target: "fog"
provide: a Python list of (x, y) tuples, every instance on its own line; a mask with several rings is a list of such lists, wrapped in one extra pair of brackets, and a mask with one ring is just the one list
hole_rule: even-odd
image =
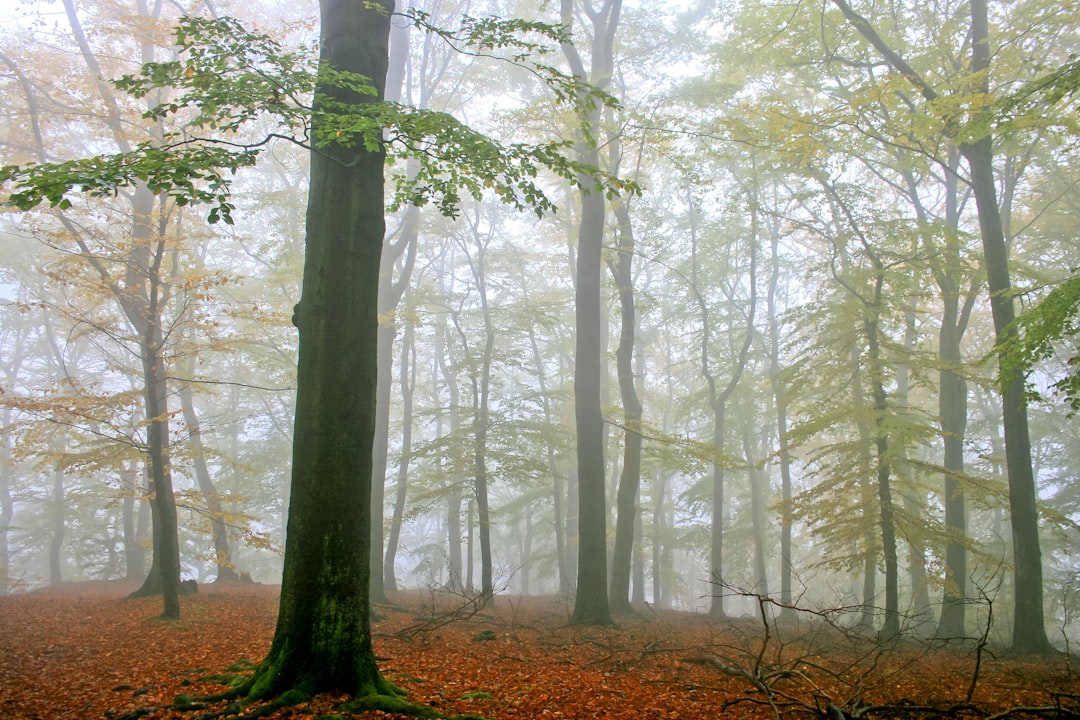
[[(1076, 247), (1076, 8), (1035, 2), (991, 6), (990, 69), (971, 68), (968, 5), (855, 7), (900, 59), (887, 57), (845, 12), (847, 5), (643, 2), (623, 5), (608, 44), (590, 4), (572, 3), (574, 52), (542, 38), (524, 61), (509, 46), (473, 51), (400, 21), (392, 34), (389, 96), (408, 106), (446, 113), (509, 146), (548, 143), (597, 172), (606, 189), (539, 165), (531, 181), (558, 210), (541, 208), (517, 186), (519, 209), (507, 202), (505, 178), (462, 161), (460, 203), (448, 217), (436, 197), (394, 196), (395, 179), (417, 176), (420, 159), (391, 163), (379, 310), (380, 374), (376, 414), (374, 595), (445, 588), (455, 592), (575, 596), (579, 579), (582, 485), (602, 489), (603, 589), (624, 565), (630, 584), (608, 590), (611, 604), (735, 616), (796, 609), (845, 609), (842, 622), (919, 634), (980, 634), (994, 606), (991, 634), (1008, 643), (1016, 597), (1033, 598), (1052, 643), (1079, 636), (1068, 620), (1077, 611), (1080, 436), (1072, 414)], [(19, 593), (58, 583), (146, 578), (152, 559), (151, 457), (159, 457), (175, 491), (182, 579), (279, 582), (289, 499), (301, 273), (308, 183), (304, 128), (280, 124), (275, 104), (301, 109), (309, 98), (272, 95), (239, 130), (199, 128), (193, 110), (155, 119), (142, 114), (176, 97), (160, 90), (138, 97), (104, 82), (177, 57), (174, 7), (140, 18), (138, 4), (91, 1), (66, 14), (47, 5), (22, 8), (25, 19), (0, 31), (0, 164), (20, 166), (122, 152), (173, 133), (259, 147), (258, 163), (229, 173), (232, 222), (207, 223), (212, 207), (135, 185), (23, 210), (9, 203), (0, 219), (0, 593)], [(315, 7), (230, 1), (213, 7), (310, 58)], [(419, 3), (435, 26), (457, 28), (464, 15), (565, 22), (549, 3)], [(582, 340), (599, 342), (599, 443), (580, 441)], [(543, 67), (578, 76), (610, 93), (611, 103), (592, 110), (563, 105)], [(994, 347), (1006, 303), (1022, 322), (1002, 371)], [(581, 292), (600, 282), (598, 324), (579, 328)], [(1031, 551), (1042, 579), (1017, 575), (1016, 547)], [(159, 373), (160, 415), (148, 416), (148, 367)], [(977, 203), (981, 167), (991, 173), (995, 207)], [(582, 276), (581, 252), (596, 246), (600, 278)], [(1002, 409), (1022, 415), (1031, 450), (1024, 460), (1016, 424)], [(986, 231), (989, 214), (1001, 223), (1001, 259)], [(585, 454), (603, 471), (579, 476)], [(143, 328), (153, 306), (157, 340)]]

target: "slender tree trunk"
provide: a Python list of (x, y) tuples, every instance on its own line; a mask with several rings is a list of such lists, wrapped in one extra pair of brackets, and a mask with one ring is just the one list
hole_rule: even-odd
[(670, 591), (667, 581), (668, 565), (665, 552), (666, 514), (667, 476), (664, 471), (659, 471), (654, 481), (653, 494), (653, 504), (652, 575), (653, 601), (659, 609), (665, 609), (669, 607), (669, 595)]
[[(556, 548), (556, 562), (558, 574), (558, 594), (563, 597), (569, 594), (571, 584), (567, 561), (563, 499), (565, 491), (559, 466), (556, 460), (556, 450), (554, 442), (549, 440), (546, 444), (547, 465), (552, 481), (553, 519)], [(528, 331), (544, 413), (545, 422), (549, 427), (555, 425), (556, 421), (551, 408), (551, 401), (546, 382), (546, 375), (536, 336), (535, 328), (530, 325)]]
[[(712, 467), (710, 532), (710, 580), (712, 587), (709, 615), (720, 618), (725, 617), (724, 598), (726, 588), (723, 573), (724, 497), (725, 470), (720, 462), (712, 462)], [(726, 403), (722, 400), (713, 404), (712, 445), (715, 453), (723, 453), (726, 416)]]
[(467, 499), (466, 522), (466, 575), (465, 590), (467, 594), (471, 595), (475, 593), (474, 575), (475, 557), (474, 547), (475, 537), (474, 508), (475, 494)]
[[(455, 469), (447, 478), (447, 493), (448, 575), (447, 587), (454, 592), (463, 591), (461, 507), (462, 497), (462, 485)], [(459, 395), (456, 371), (447, 359), (449, 349), (445, 321), (441, 321), (438, 326), (438, 335), (440, 346), (436, 353), (438, 369), (446, 384), (449, 397), (449, 413), (450, 437), (457, 437), (460, 431)], [(439, 426), (440, 436), (442, 425), (440, 421)], [(438, 458), (437, 463), (441, 464), (442, 460)]]
[[(940, 616), (936, 634), (942, 638), (962, 637), (965, 633), (967, 578), (966, 519), (965, 494), (962, 479), (964, 471), (964, 448), (968, 411), (967, 383), (964, 377), (961, 341), (976, 299), (975, 280), (962, 304), (960, 282), (965, 269), (960, 257), (960, 201), (958, 168), (960, 161), (959, 151), (954, 148), (949, 151), (944, 185), (944, 242), (928, 254), (941, 259), (933, 270), (941, 297), (942, 314), (938, 340), (940, 429), (943, 446), (944, 491), (943, 498), (946, 535), (945, 552), (945, 569)], [(922, 203), (919, 185), (913, 172), (906, 171), (905, 181), (921, 227), (929, 229), (929, 217)]]
[[(897, 546), (892, 493), (892, 480), (889, 456), (889, 441), (885, 426), (888, 409), (886, 392), (879, 375), (872, 378), (872, 394), (875, 410), (875, 443), (877, 455), (876, 476), (882, 546), (885, 569), (885, 620), (878, 637), (887, 641), (899, 634), (899, 593), (898, 580), (899, 576)], [(868, 338), (873, 338), (870, 342), (870, 363), (881, 363), (877, 329), (877, 322), (866, 323), (873, 326), (873, 330), (868, 329)]]
[(780, 551), (780, 576), (781, 582), (780, 599), (783, 606), (779, 617), (786, 619), (796, 617), (796, 612), (791, 606), (793, 601), (792, 586), (792, 498), (791, 465), (788, 434), (788, 420), (787, 391), (780, 376), (780, 356), (779, 317), (776, 298), (780, 275), (779, 246), (779, 228), (774, 226), (770, 228), (771, 266), (770, 280), (766, 298), (769, 324), (769, 376), (775, 404), (778, 444), (777, 454), (781, 479), (781, 493), (780, 518), (781, 528)]
[[(168, 450), (168, 414), (164, 360), (161, 350), (163, 339), (158, 322), (151, 321), (143, 340), (143, 373), (146, 380), (145, 402), (148, 419), (147, 438), (155, 527), (155, 561), (160, 579), (164, 607), (162, 618), (178, 620), (180, 616), (179, 593), (180, 568), (177, 515), (172, 483)], [(149, 316), (155, 320), (161, 316), (156, 310), (156, 289), (152, 294)]]
[[(193, 397), (190, 385), (182, 382), (179, 393), (184, 421), (188, 431), (188, 440), (191, 450), (197, 483), (204, 497), (210, 516), (212, 534), (214, 539), (216, 572), (218, 581), (238, 580), (240, 576), (235, 567), (235, 558), (232, 557), (226, 524), (224, 520), (224, 511), (217, 488), (210, 474), (201, 435), (201, 427), (194, 406)], [(193, 358), (188, 361), (187, 374), (193, 372)]]
[[(401, 389), (403, 414), (401, 443), (402, 447), (397, 476), (393, 510), (390, 529), (387, 539), (383, 570), (385, 591), (397, 591), (397, 583), (395, 566), (403, 520), (408, 488), (408, 471), (411, 455), (413, 392), (415, 385), (415, 355), (414, 332), (411, 324), (407, 324), (403, 333), (401, 357), (399, 368), (399, 384)], [(410, 364), (410, 353), (414, 359)]]
[(61, 552), (65, 537), (66, 529), (66, 511), (64, 481), (65, 477), (60, 457), (65, 450), (64, 438), (57, 432), (50, 441), (50, 452), (56, 456), (52, 477), (51, 513), (53, 521), (53, 530), (50, 538), (49, 551), (49, 561), (50, 585), (57, 586), (62, 583), (62, 575)]
[(532, 554), (533, 539), (534, 529), (532, 504), (530, 503), (524, 509), (524, 516), (525, 527), (524, 536), (522, 540), (521, 551), (520, 571), (521, 575), (521, 594), (527, 596), (531, 594), (531, 587), (530, 582), (531, 576)]
[[(763, 469), (759, 468), (754, 452), (752, 435), (753, 429), (749, 422), (744, 422), (742, 430), (742, 441), (744, 456), (749, 470), (751, 515), (753, 536), (755, 584), (752, 591), (763, 597), (770, 597), (766, 565), (766, 529), (765, 512), (769, 490), (768, 475)], [(748, 415), (746, 420), (753, 420)]]
[(645, 608), (647, 604), (645, 590), (644, 528), (643, 516), (640, 506), (635, 514), (634, 533), (634, 543), (632, 563), (632, 582), (631, 605), (636, 608)]
[[(8, 443), (8, 439), (5, 434), (0, 440), (0, 595), (7, 595), (10, 591), (11, 586), (10, 563), (10, 551), (8, 534), (14, 515), (14, 504), (11, 492), (11, 484), (13, 477), (13, 468), (11, 454), (11, 448)], [(10, 424), (10, 411), (5, 407), (2, 417), (3, 426), (7, 428)]]
[(125, 579), (133, 581), (141, 581), (145, 576), (145, 555), (137, 532), (138, 510), (143, 504), (138, 501), (144, 496), (139, 481), (140, 476), (137, 466), (125, 463), (122, 470), (121, 482), (123, 487), (122, 512), (123, 536), (125, 563)]
[(475, 398), (478, 402), (474, 419), (476, 474), (475, 492), (477, 505), (477, 516), (481, 555), (481, 599), (484, 605), (490, 605), (494, 599), (492, 550), (491, 545), (491, 524), (488, 491), (487, 438), (490, 421), (490, 399), (491, 369), (495, 338), (495, 332), (487, 297), (486, 279), (485, 246), (479, 243), (475, 269), (482, 310), (485, 334), (485, 342), (481, 363), (479, 396)]
[(618, 256), (609, 262), (609, 268), (618, 290), (621, 314), (621, 327), (619, 344), (616, 351), (616, 363), (625, 424), (623, 466), (618, 488), (615, 540), (609, 599), (613, 613), (627, 613), (633, 609), (629, 597), (635, 529), (638, 518), (638, 504), (641, 474), (642, 437), (639, 430), (643, 410), (635, 386), (633, 365), (636, 331), (634, 290), (631, 263), (634, 250), (634, 240), (628, 210), (621, 203), (616, 209), (619, 227), (620, 244)]
[[(874, 629), (876, 610), (878, 554), (879, 547), (877, 535), (873, 532), (874, 486), (871, 470), (873, 464), (871, 448), (872, 440), (872, 431), (869, 423), (861, 419), (856, 422), (859, 438), (858, 477), (858, 486), (860, 494), (860, 508), (866, 528), (863, 567), (862, 611), (858, 627), (862, 631), (868, 633)], [(851, 358), (854, 369), (852, 386), (853, 390), (853, 398), (859, 415), (863, 415), (862, 408), (865, 404), (865, 392), (862, 377), (859, 348), (851, 347)]]
[[(604, 193), (583, 190), (580, 195), (581, 211), (577, 250), (575, 308), (576, 332), (574, 390), (577, 437), (578, 523), (578, 559), (576, 597), (572, 621), (579, 624), (610, 625), (611, 621), (608, 599), (606, 529), (607, 513), (605, 493), (604, 428), (601, 406), (603, 351), (601, 296), (602, 256), (605, 218)], [(621, 11), (621, 0), (611, 0), (598, 12), (588, 10), (593, 27), (591, 69), (589, 73), (573, 45), (564, 42), (563, 50), (575, 77), (603, 89), (610, 84), (613, 61), (613, 42)], [(578, 160), (594, 167), (601, 167), (598, 149), (585, 142), (578, 142)], [(561, 0), (561, 20), (567, 29), (573, 28), (575, 0)], [(582, 118), (594, 138), (599, 135), (601, 117), (598, 107)], [(590, 181), (582, 176), (581, 183), (584, 188)]]
[(447, 588), (454, 592), (461, 592), (464, 588), (462, 562), (462, 543), (461, 510), (462, 495), (460, 485), (453, 481), (447, 493), (447, 515), (448, 551), (449, 555), (448, 564), (448, 576)]

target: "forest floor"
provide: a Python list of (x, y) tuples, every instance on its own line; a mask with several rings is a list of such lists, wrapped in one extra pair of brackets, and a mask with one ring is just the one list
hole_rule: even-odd
[[(407, 592), (396, 606), (379, 606), (372, 636), (384, 675), (409, 693), (409, 700), (447, 715), (469, 714), (492, 719), (624, 718), (638, 720), (669, 718), (864, 717), (1080, 717), (1080, 661), (1063, 656), (1041, 660), (997, 657), (974, 646), (943, 648), (908, 640), (883, 649), (817, 622), (773, 626), (767, 639), (761, 623), (750, 619), (719, 621), (696, 615), (663, 612), (622, 619), (614, 629), (570, 626), (567, 606), (553, 599), (498, 597), (493, 609), (477, 610), (463, 598)], [(160, 611), (160, 598), (126, 599), (133, 587), (120, 583), (82, 583), (0, 599), (0, 719), (41, 720), (141, 717), (194, 719), (201, 713), (171, 709), (175, 696), (217, 693), (224, 688), (203, 678), (222, 673), (240, 659), (258, 661), (267, 651), (273, 634), (279, 587), (245, 584), (202, 585), (198, 595), (181, 598), (183, 619), (173, 624), (153, 619)], [(335, 712), (343, 697), (321, 696), (269, 716), (277, 720), (317, 717)], [(393, 718), (397, 716), (371, 712), (344, 717)]]

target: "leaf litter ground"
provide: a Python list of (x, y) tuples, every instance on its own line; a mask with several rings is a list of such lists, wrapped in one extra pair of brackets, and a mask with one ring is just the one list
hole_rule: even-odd
[[(408, 692), (411, 701), (447, 715), (468, 714), (500, 719), (610, 718), (614, 719), (818, 717), (981, 717), (1004, 716), (1078, 717), (1080, 684), (1075, 662), (1064, 656), (1043, 660), (1001, 659), (984, 652), (978, 660), (973, 646), (937, 648), (910, 640), (884, 650), (817, 622), (773, 626), (767, 640), (761, 623), (750, 619), (719, 621), (696, 615), (663, 612), (622, 619), (614, 629), (570, 626), (567, 605), (550, 598), (497, 598), (494, 608), (479, 610), (462, 597), (419, 592), (402, 594), (397, 605), (379, 607), (372, 633), (383, 674)], [(256, 662), (266, 653), (273, 635), (279, 587), (216, 583), (183, 600), (183, 619), (177, 623), (159, 622), (160, 598), (126, 599), (133, 587), (120, 583), (82, 583), (0, 599), (0, 718), (7, 720), (113, 719), (121, 716), (192, 719), (201, 713), (171, 708), (177, 695), (196, 696), (222, 692), (223, 686), (209, 679), (244, 659)], [(275, 719), (317, 717), (337, 712), (345, 698), (325, 695), (272, 714)], [(346, 717), (391, 718), (399, 716), (370, 712)]]

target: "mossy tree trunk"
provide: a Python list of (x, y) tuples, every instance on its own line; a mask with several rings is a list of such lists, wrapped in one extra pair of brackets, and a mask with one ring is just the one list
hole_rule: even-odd
[[(312, 153), (303, 290), (294, 318), (300, 333), (291, 495), (278, 623), (272, 645), (246, 691), (251, 699), (298, 691), (306, 695), (334, 690), (362, 696), (393, 693), (393, 688), (381, 678), (372, 649), (369, 616), (371, 490), (375, 411), (378, 277), (384, 229), (383, 153), (335, 144)], [(321, 0), (321, 60), (337, 69), (369, 77), (382, 98), (387, 66), (391, 2), (359, 3), (349, 0)], [(349, 104), (366, 99), (333, 87), (321, 87), (318, 92)]]

